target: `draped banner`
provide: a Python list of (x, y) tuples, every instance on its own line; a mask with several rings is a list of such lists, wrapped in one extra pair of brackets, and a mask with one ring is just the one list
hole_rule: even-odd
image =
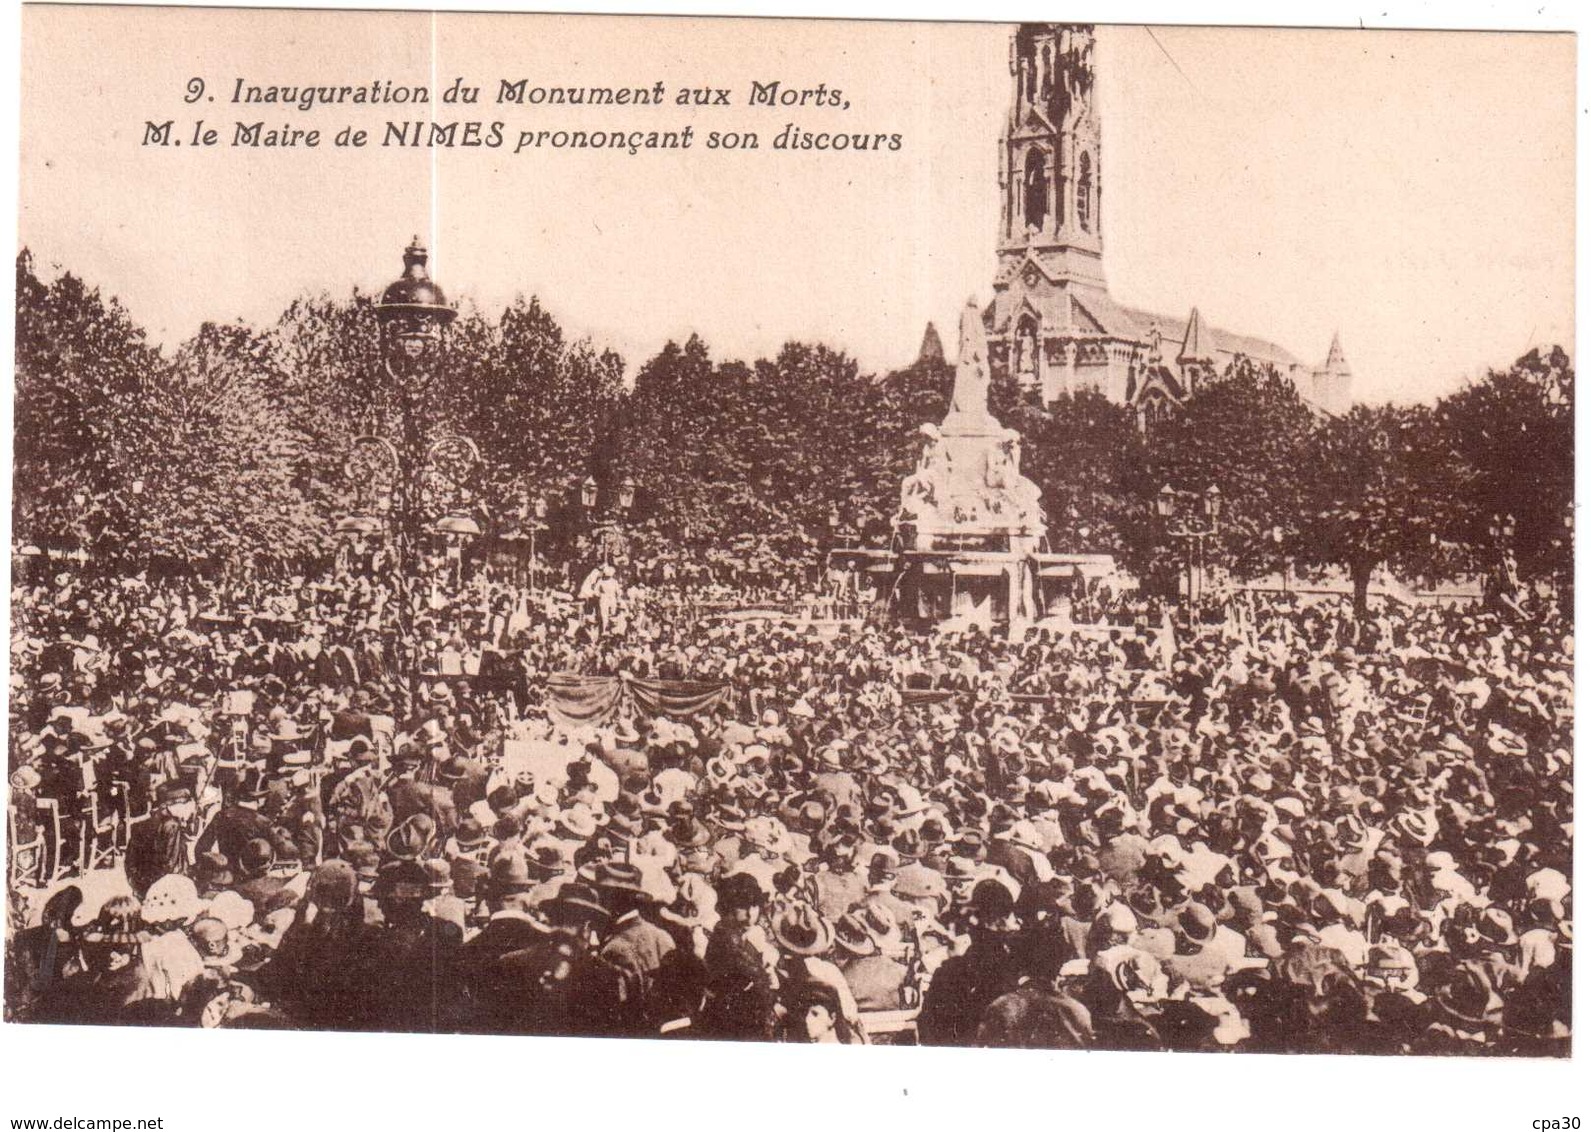
[(648, 680), (626, 678), (623, 682), (640, 710), (649, 715), (664, 715), (674, 718), (683, 718), (707, 713), (728, 699), (730, 684), (722, 681)]
[(606, 676), (583, 676), (566, 673), (555, 673), (548, 677), (548, 709), (554, 721), (568, 728), (599, 726), (611, 722), (617, 715), (623, 695), (623, 688), (619, 678)]
[(601, 726), (614, 722), (627, 702), (646, 715), (684, 718), (706, 713), (727, 700), (730, 688), (728, 682), (636, 679), (626, 676), (584, 676), (558, 672), (548, 678), (548, 709), (555, 722), (570, 728)]

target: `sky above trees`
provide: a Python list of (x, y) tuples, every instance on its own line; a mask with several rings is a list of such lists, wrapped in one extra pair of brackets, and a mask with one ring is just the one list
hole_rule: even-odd
[[(206, 321), (269, 324), (296, 296), (382, 287), (397, 271), (400, 248), (417, 229), (432, 242), (437, 279), (494, 318), (519, 295), (536, 295), (567, 332), (613, 346), (634, 372), (668, 340), (700, 333), (722, 357), (773, 357), (787, 339), (827, 344), (877, 373), (911, 362), (927, 321), (949, 326), (969, 294), (987, 298), (994, 267), (996, 145), (1009, 93), (1007, 25), (708, 21), (401, 14), (35, 7), (24, 12), (20, 233), (44, 274), (74, 270), (120, 299), (156, 345), (175, 349)], [(1100, 29), (1106, 269), (1118, 299), (1181, 318), (1194, 303), (1216, 325), (1270, 338), (1315, 363), (1339, 329), (1364, 399), (1429, 400), (1540, 345), (1573, 341), (1573, 40), (1562, 36), (1117, 27)], [(900, 130), (902, 151), (851, 155), (508, 153), (385, 149), (254, 152), (140, 147), (144, 119), (239, 119), (224, 100), (236, 76), (252, 82), (367, 82), (380, 76), (446, 86), (459, 74), (486, 87), (473, 117), (552, 125), (550, 111), (490, 105), (496, 80), (725, 86), (737, 106), (657, 115), (654, 123), (760, 130), (766, 141), (782, 128)], [(743, 105), (752, 80), (843, 89), (851, 110), (753, 110)], [(311, 111), (309, 125), (379, 124), (387, 110)], [(191, 76), (206, 75), (218, 100), (198, 116), (181, 99)], [(559, 116), (571, 126), (616, 124), (612, 113)]]

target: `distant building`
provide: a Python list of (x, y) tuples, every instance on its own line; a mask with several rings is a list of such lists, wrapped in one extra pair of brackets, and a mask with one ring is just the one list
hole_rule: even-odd
[(1209, 326), (1196, 307), (1183, 319), (1123, 306), (1110, 295), (1103, 264), (1101, 133), (1093, 63), (1094, 31), (1091, 25), (1024, 24), (1013, 34), (1010, 55), (1014, 94), (1001, 142), (1001, 222), (993, 300), (983, 312), (990, 364), (996, 376), (1012, 375), (1023, 389), (1047, 405), (1065, 392), (1096, 388), (1114, 402), (1132, 405), (1145, 424), (1170, 412), (1239, 355), (1270, 366), (1295, 382), (1302, 397), (1321, 411), (1338, 415), (1351, 404), (1352, 374), (1335, 336), (1324, 364), (1312, 368), (1275, 343)]

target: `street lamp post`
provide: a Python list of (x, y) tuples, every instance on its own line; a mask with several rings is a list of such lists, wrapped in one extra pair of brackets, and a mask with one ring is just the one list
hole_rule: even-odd
[[(355, 448), (367, 441), (386, 449), (390, 482), (388, 516), (389, 548), (394, 575), (398, 636), (395, 650), (399, 668), (412, 696), (417, 670), (414, 594), (423, 542), (429, 535), (442, 534), (452, 545), (480, 529), (468, 515), (446, 515), (428, 530), (426, 522), (427, 475), (445, 443), (464, 448), (478, 463), (478, 454), (467, 440), (446, 437), (428, 446), (432, 394), (441, 376), (446, 330), (458, 313), (428, 273), (428, 252), (417, 235), (404, 251), (404, 273), (384, 290), (374, 309), (379, 328), (382, 366), (390, 382), (394, 435), (391, 440), (377, 436), (361, 437)], [(451, 519), (458, 530), (438, 528)]]
[[(1171, 539), (1184, 542), (1188, 601), (1196, 609), (1202, 604), (1204, 584), (1204, 541), (1217, 534), (1224, 501), (1218, 486), (1212, 484), (1204, 493), (1180, 491), (1167, 484), (1157, 494), (1154, 505), (1159, 518), (1166, 523), (1166, 533)], [(1176, 521), (1181, 512), (1181, 522)]]
[(1513, 543), (1516, 527), (1513, 514), (1502, 515), (1494, 514), (1488, 526), (1488, 533), (1496, 559), (1494, 570), (1494, 583), (1497, 599), (1511, 603), (1517, 598), (1519, 587), (1517, 564), (1513, 549)]
[(374, 309), (380, 329), (383, 366), (396, 385), (398, 440), (394, 447), (397, 470), (393, 502), (392, 527), (399, 602), (398, 613), (404, 648), (412, 649), (413, 611), (411, 593), (416, 558), (423, 535), (422, 501), (424, 468), (424, 425), (421, 412), (442, 360), (446, 328), (458, 314), (428, 274), (428, 252), (417, 235), (403, 253), (404, 275), (387, 287)]
[(1282, 565), (1282, 593), (1284, 597), (1290, 594), (1290, 577), (1292, 562), (1291, 555), (1285, 553), (1283, 549), (1286, 539), (1286, 532), (1278, 525), (1272, 527), (1270, 533), (1271, 539), (1276, 546)]
[(538, 494), (533, 505), (532, 517), (528, 526), (530, 537), (528, 571), (529, 592), (534, 595), (536, 591), (536, 580), (537, 558), (536, 539), (538, 531), (546, 529), (546, 519), (548, 507), (545, 497)]
[(536, 588), (536, 538), (539, 531), (547, 529), (545, 521), (548, 509), (545, 497), (539, 495), (530, 503), (529, 487), (522, 485), (517, 492), (519, 503), (514, 512), (515, 525), (511, 531), (503, 536), (504, 540), (513, 544), (515, 561), (514, 585), (527, 585), (533, 595)]
[(600, 486), (595, 478), (588, 475), (580, 486), (580, 502), (591, 524), (591, 534), (601, 542), (602, 560), (604, 565), (609, 564), (612, 539), (619, 534), (623, 523), (634, 503), (638, 484), (632, 477), (626, 476), (613, 491), (611, 507), (605, 513), (599, 512)]

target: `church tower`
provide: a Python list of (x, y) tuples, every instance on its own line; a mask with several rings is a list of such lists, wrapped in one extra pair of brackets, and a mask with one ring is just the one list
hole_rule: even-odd
[(1029, 23), (1012, 30), (1009, 49), (1010, 97), (999, 141), (996, 188), (1001, 200), (993, 297), (982, 313), (990, 379), (1011, 380), (1029, 400), (1048, 407), (1064, 396), (1092, 391), (1115, 404), (1132, 405), (1144, 421), (1172, 412), (1239, 356), (1269, 366), (1297, 382), (1302, 395), (1331, 412), (1345, 411), (1351, 400), (1352, 375), (1338, 342), (1321, 368), (1305, 365), (1276, 343), (1211, 326), (1195, 308), (1185, 321), (1118, 303), (1109, 291), (1104, 267), (1102, 126), (1093, 25)]
[(1334, 333), (1325, 362), (1311, 374), (1312, 391), (1309, 399), (1321, 409), (1333, 415), (1340, 415), (1348, 411), (1352, 403), (1353, 374), (1340, 342), (1340, 336)]
[(1010, 46), (1012, 97), (1002, 143), (1002, 223), (998, 250), (1002, 266), (1020, 267), (1031, 255), (1053, 278), (1104, 287), (1100, 214), (1100, 124), (1094, 89), (1094, 32), (1091, 26), (1027, 24), (1018, 28)]
[(1000, 144), (1000, 188), (1002, 200), (994, 303), (986, 316), (991, 367), (1048, 403), (1061, 392), (1091, 385), (1119, 400), (1125, 396), (1125, 355), (1118, 359), (1106, 340), (1112, 336), (1091, 312), (1114, 309), (1107, 292), (1103, 262), (1100, 121), (1094, 70), (1095, 33), (1091, 25), (1023, 24), (1014, 32), (1010, 46), (1011, 99)]

